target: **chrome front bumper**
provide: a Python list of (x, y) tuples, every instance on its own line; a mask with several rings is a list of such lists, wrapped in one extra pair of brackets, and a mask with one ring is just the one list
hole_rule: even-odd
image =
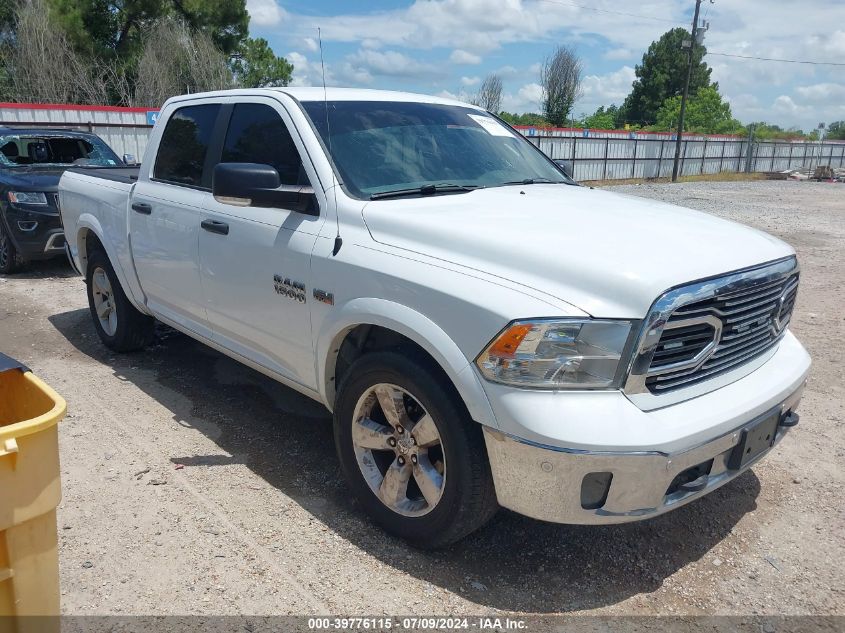
[[(783, 437), (798, 417), (793, 415), (803, 394), (804, 382), (779, 405), (781, 420), (772, 446), (738, 469), (730, 469), (728, 464), (735, 447), (740, 443), (742, 430), (763, 416), (755, 417), (734, 430), (701, 444), (669, 454), (658, 452), (596, 452), (548, 447), (516, 439), (486, 427), (484, 433), (499, 504), (523, 515), (551, 522), (574, 524), (606, 524), (636, 521), (664, 513), (711, 492), (739, 475), (765, 456)], [(582, 487), (586, 487), (588, 497), (586, 505)], [(679, 486), (678, 481), (695, 478)]]

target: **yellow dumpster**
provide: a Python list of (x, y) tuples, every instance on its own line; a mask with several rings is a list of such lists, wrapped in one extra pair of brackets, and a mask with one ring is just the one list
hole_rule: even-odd
[(33, 621), (7, 617), (39, 615), (58, 616), (60, 598), (58, 572), (56, 509), (61, 497), (57, 423), (66, 414), (65, 400), (26, 368), (7, 356), (0, 354), (0, 631), (22, 631), (32, 628)]

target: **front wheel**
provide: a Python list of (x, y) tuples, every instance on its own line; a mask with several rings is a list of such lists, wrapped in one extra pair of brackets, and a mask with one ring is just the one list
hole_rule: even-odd
[(0, 274), (11, 274), (20, 268), (23, 263), (3, 223), (2, 217), (0, 220)]
[(335, 442), (344, 473), (354, 493), (368, 514), (388, 531), (419, 547), (434, 548), (451, 544), (479, 528), (491, 518), (498, 507), (480, 426), (471, 419), (448, 381), (429, 363), (412, 360), (395, 352), (379, 352), (363, 356), (351, 366), (339, 390), (335, 411)]

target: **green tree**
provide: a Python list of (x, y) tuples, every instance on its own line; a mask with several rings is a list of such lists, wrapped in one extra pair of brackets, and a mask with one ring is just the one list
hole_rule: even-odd
[(239, 53), (233, 61), (232, 68), (239, 83), (244, 87), (251, 88), (277, 86), (286, 86), (290, 82), (293, 66), (285, 58), (276, 56), (265, 39), (261, 38), (247, 38), (241, 46)]
[(845, 140), (845, 120), (839, 120), (831, 123), (828, 127), (826, 135), (826, 138), (833, 140)]
[[(740, 122), (733, 118), (730, 105), (723, 101), (716, 85), (701, 88), (695, 95), (688, 98), (683, 131), (690, 131), (700, 133), (718, 133), (727, 134), (744, 132), (744, 128)], [(654, 128), (660, 130), (670, 130), (677, 129), (678, 121), (680, 114), (681, 96), (674, 96), (665, 100), (657, 113), (657, 121)]]
[(619, 108), (615, 105), (611, 105), (606, 108), (601, 105), (592, 115), (586, 116), (583, 120), (582, 126), (593, 129), (603, 129), (608, 130), (616, 128), (616, 121), (618, 117)]
[(549, 127), (549, 123), (541, 114), (535, 113), (525, 113), (519, 114), (515, 113), (501, 112), (499, 115), (503, 120), (512, 125), (542, 127)]
[(542, 104), (544, 117), (554, 126), (565, 126), (575, 103), (581, 95), (582, 67), (582, 61), (573, 47), (559, 46), (545, 61), (541, 68)]
[(753, 129), (755, 139), (763, 141), (766, 140), (787, 140), (799, 138), (807, 138), (807, 135), (797, 128), (784, 129), (780, 126), (763, 122), (750, 123), (746, 127), (746, 133)]
[(244, 0), (49, 0), (50, 9), (68, 36), (78, 49), (92, 54), (101, 59), (126, 58), (138, 55), (144, 30), (162, 17), (179, 17), (192, 28), (209, 35), (217, 47), (226, 55), (234, 53), (247, 35), (249, 19)]
[[(624, 122), (649, 125), (657, 122), (657, 112), (668, 98), (678, 96), (682, 94), (686, 74), (687, 60), (687, 53), (682, 47), (683, 41), (692, 39), (690, 34), (685, 28), (675, 28), (663, 34), (660, 39), (652, 43), (635, 69), (636, 78), (631, 91), (622, 106)], [(693, 64), (690, 82), (689, 94), (694, 95), (702, 88), (709, 87), (711, 70), (703, 58), (707, 50), (704, 46), (696, 44), (693, 49)]]

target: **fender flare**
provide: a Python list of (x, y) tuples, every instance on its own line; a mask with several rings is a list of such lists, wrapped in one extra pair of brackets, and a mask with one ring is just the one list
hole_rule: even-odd
[(365, 325), (379, 326), (396, 332), (413, 341), (427, 352), (445, 372), (460, 395), (474, 421), (497, 428), (495, 417), (486, 394), (471, 363), (448, 334), (426, 316), (407, 306), (380, 298), (356, 298), (334, 310), (329, 318), (324, 321), (316, 340), (316, 361), (319, 392), (329, 410), (333, 409), (336, 385), (334, 379), (335, 361), (339, 347), (347, 333), (356, 326)]

